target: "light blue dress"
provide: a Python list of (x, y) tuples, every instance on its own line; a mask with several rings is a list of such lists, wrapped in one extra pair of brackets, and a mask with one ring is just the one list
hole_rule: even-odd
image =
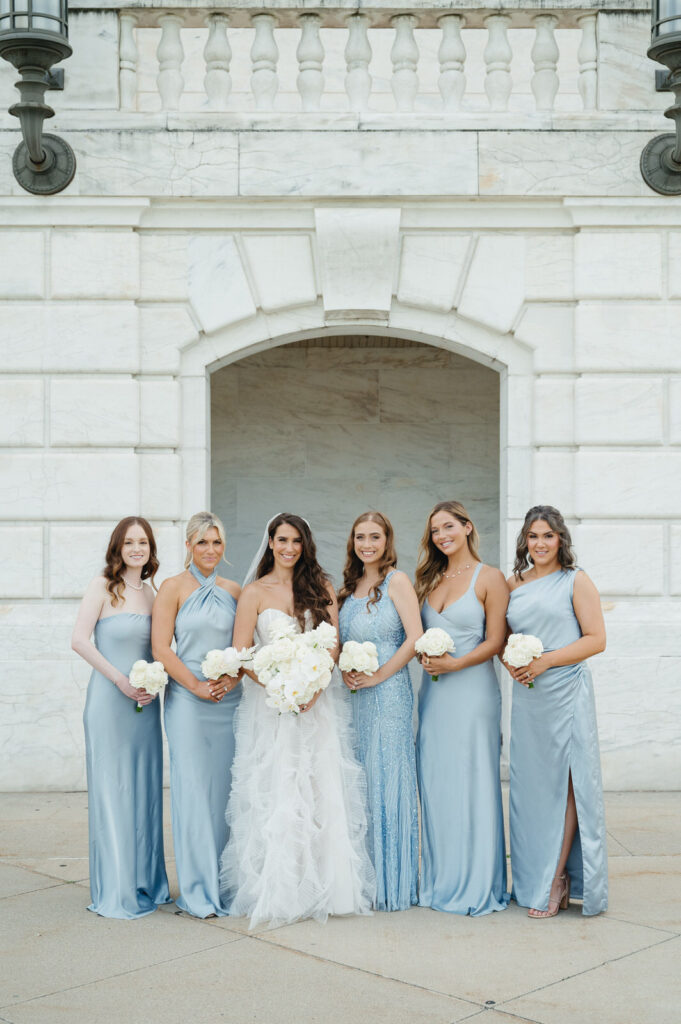
[[(513, 686), (510, 757), (510, 835), (513, 897), (520, 905), (546, 911), (562, 844), (569, 777), (571, 772), (579, 825), (567, 863), (572, 895), (583, 900), (583, 915), (594, 915), (607, 909), (608, 886), (606, 837), (598, 737), (591, 673), (584, 662), (547, 670), (536, 679), (531, 690), (515, 682)], [(507, 618), (512, 631), (537, 635), (547, 652), (577, 641), (582, 635), (572, 602), (576, 570), (559, 570), (549, 575), (521, 585), (511, 592)]]
[[(199, 918), (211, 915), (225, 916), (227, 911), (220, 898), (219, 876), (219, 858), (228, 838), (225, 811), (230, 791), (234, 741), (233, 717), (240, 700), (242, 688), (241, 683), (218, 703), (203, 700), (172, 679), (166, 689), (164, 718), (170, 757), (172, 827), (180, 898), (176, 902), (178, 907)], [(230, 593), (216, 585), (217, 570), (205, 578), (192, 562), (189, 569), (200, 585), (183, 603), (176, 617), (175, 634), (177, 657), (202, 681), (201, 663), (210, 649), (223, 649), (231, 644), (236, 601)]]
[[(83, 718), (85, 733), (88, 797), (89, 854), (91, 903), (88, 909), (104, 917), (128, 919), (144, 916), (154, 911), (157, 905), (170, 902), (163, 850), (162, 799), (163, 765), (159, 699), (154, 700), (137, 713), (135, 701), (127, 697), (107, 678), (95, 670), (90, 677)], [(150, 616), (136, 613), (117, 613), (97, 621), (94, 631), (94, 641), (99, 653), (126, 676), (136, 660), (152, 661), (150, 642)]]
[[(351, 696), (358, 757), (366, 772), (369, 820), (369, 849), (376, 873), (376, 908), (382, 910), (402, 910), (417, 902), (418, 856), (418, 806), (415, 755), (412, 721), (413, 691), (407, 666), (375, 687), (359, 690)], [(359, 642), (372, 641), (376, 646), (380, 665), (390, 660), (405, 640), (405, 633), (398, 611), (387, 593), (392, 570), (380, 587), (381, 597), (377, 604), (368, 605), (369, 598), (349, 597), (340, 609), (340, 634), (342, 643), (351, 640)]]
[[(500, 777), (501, 695), (492, 660), (452, 673), (442, 673), (436, 682), (425, 671), (419, 697), (419, 726), (417, 740), (417, 758), (422, 820), (422, 859), (419, 904), (433, 909), (476, 916), (505, 909), (507, 904), (505, 847)], [(485, 639), (485, 613), (475, 593), (475, 584), (482, 566), (477, 566), (467, 592), (438, 614), (426, 600), (422, 609), (423, 629), (437, 627), (448, 631), (456, 647), (454, 657), (459, 657), (475, 649)]]

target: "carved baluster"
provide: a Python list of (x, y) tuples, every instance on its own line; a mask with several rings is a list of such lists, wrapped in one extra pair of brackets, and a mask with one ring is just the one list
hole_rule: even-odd
[(297, 84), (304, 111), (319, 110), (324, 84), (323, 67), (324, 51), (319, 32), (321, 19), (319, 15), (314, 13), (300, 15), (301, 29), (301, 34), (296, 53), (299, 66), (299, 73), (297, 77)]
[(121, 109), (132, 110), (136, 109), (137, 93), (137, 69), (138, 53), (134, 31), (137, 23), (137, 15), (128, 11), (121, 11), (119, 15), (120, 34), (119, 45), (119, 80), (120, 102)]
[(463, 95), (465, 91), (466, 80), (464, 70), (466, 51), (461, 35), (461, 30), (465, 23), (464, 17), (456, 14), (449, 14), (438, 19), (442, 29), (442, 38), (438, 53), (440, 72), (438, 84), (445, 110), (460, 110)]
[(231, 89), (231, 84), (230, 66), (232, 53), (227, 34), (229, 19), (225, 14), (208, 14), (206, 21), (209, 31), (204, 53), (206, 72), (204, 78), (204, 86), (208, 99), (209, 106), (213, 109), (226, 109)]
[(251, 19), (255, 29), (255, 36), (250, 53), (252, 64), (251, 86), (255, 100), (256, 110), (272, 110), (278, 88), (277, 64), (279, 52), (274, 35), (276, 20), (272, 14), (254, 14)]
[(510, 63), (512, 56), (512, 51), (508, 41), (507, 32), (511, 17), (501, 14), (497, 14), (486, 17), (485, 23), (488, 29), (488, 40), (484, 50), (484, 58), (486, 65), (485, 89), (491, 109), (498, 111), (507, 109), (512, 85), (510, 70)]
[(166, 13), (159, 17), (159, 22), (162, 32), (156, 53), (159, 63), (159, 72), (157, 78), (157, 83), (163, 109), (174, 110), (178, 109), (184, 86), (184, 79), (181, 70), (184, 54), (180, 32), (183, 22), (183, 17), (175, 13)]
[(395, 37), (391, 52), (391, 58), (393, 66), (392, 89), (398, 111), (412, 111), (418, 88), (417, 66), (419, 54), (413, 32), (418, 19), (413, 15), (396, 15), (391, 19), (395, 26)]
[(536, 34), (531, 53), (534, 69), (531, 85), (538, 111), (551, 111), (554, 105), (555, 97), (559, 87), (559, 78), (556, 70), (559, 52), (554, 33), (558, 20), (556, 16), (549, 14), (541, 14), (534, 17), (534, 22)]
[(579, 72), (579, 89), (585, 110), (595, 109), (597, 104), (597, 85), (598, 51), (596, 29), (596, 14), (588, 14), (577, 18), (577, 23), (581, 25), (582, 33), (580, 45), (578, 50)]
[(356, 14), (348, 17), (348, 38), (345, 50), (346, 69), (345, 86), (351, 110), (360, 112), (368, 109), (372, 83), (371, 76), (368, 70), (372, 55), (371, 46), (368, 39), (369, 18), (363, 14)]

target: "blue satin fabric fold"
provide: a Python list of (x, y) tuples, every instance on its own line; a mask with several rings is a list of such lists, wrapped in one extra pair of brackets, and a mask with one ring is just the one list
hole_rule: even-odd
[[(201, 700), (175, 681), (170, 681), (166, 691), (164, 718), (169, 747), (173, 838), (180, 895), (176, 906), (197, 917), (204, 918), (212, 914), (225, 917), (227, 910), (219, 896), (219, 858), (228, 838), (225, 815), (231, 782), (231, 767), (234, 754), (233, 718), (241, 697), (242, 687), (238, 686), (219, 703)], [(192, 562), (189, 569), (200, 585), (181, 606), (176, 619), (175, 634), (177, 656), (202, 681), (201, 664), (208, 650), (228, 647), (231, 643), (236, 601), (228, 592), (215, 584), (217, 572), (205, 578)]]
[[(608, 890), (606, 837), (598, 736), (591, 674), (585, 662), (548, 670), (536, 679), (533, 690), (513, 684), (510, 759), (510, 833), (513, 897), (520, 905), (547, 910), (550, 890), (562, 846), (569, 776), (571, 772), (578, 817), (578, 829), (567, 863), (572, 895), (583, 900), (583, 914), (593, 915), (607, 909)], [(582, 634), (571, 602), (576, 571), (559, 571), (521, 586), (512, 592), (507, 617), (512, 631), (538, 635), (548, 652), (575, 642)]]
[[(376, 875), (376, 910), (402, 910), (417, 902), (418, 856), (418, 805), (415, 756), (412, 721), (413, 693), (409, 672), (406, 667), (374, 687), (358, 690), (351, 698), (358, 757), (366, 772), (369, 820), (368, 844)], [(371, 641), (376, 645), (380, 664), (386, 664), (404, 642), (405, 632), (398, 612), (388, 594), (390, 572), (381, 586), (381, 600), (376, 604), (368, 606), (368, 598), (348, 598), (340, 610), (340, 640)]]
[[(88, 688), (83, 719), (85, 732), (88, 796), (89, 856), (91, 903), (88, 909), (104, 917), (129, 919), (144, 916), (155, 911), (157, 905), (170, 902), (163, 850), (162, 801), (162, 740), (159, 699), (147, 705), (141, 713), (136, 711), (136, 702), (125, 696), (112, 682), (94, 670)], [(94, 633), (95, 644), (103, 656), (120, 671), (127, 675), (136, 660), (152, 660), (150, 644), (150, 616), (132, 613), (118, 613), (97, 621)]]
[[(425, 671), (419, 696), (419, 727), (417, 739), (417, 762), (421, 802), (422, 850), (419, 904), (439, 910), (476, 916), (505, 909), (507, 904), (505, 847), (500, 778), (500, 738), (501, 694), (491, 660), (454, 673), (441, 674), (435, 682)], [(438, 614), (426, 600), (422, 609), (423, 629), (438, 627), (446, 630), (455, 642), (455, 658), (473, 650), (485, 637), (485, 615), (474, 589), (481, 566), (477, 566), (469, 590), (458, 600)]]

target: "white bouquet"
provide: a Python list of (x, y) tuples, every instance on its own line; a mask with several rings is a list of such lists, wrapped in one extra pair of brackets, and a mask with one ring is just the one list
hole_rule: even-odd
[[(530, 634), (517, 633), (509, 636), (503, 656), (503, 660), (515, 668), (523, 667), (529, 665), (533, 659), (540, 657), (544, 650), (542, 642), (538, 637)], [(529, 688), (534, 688), (534, 683), (528, 682)]]
[(315, 629), (302, 633), (298, 630), (297, 624), (284, 616), (273, 621), (271, 628), (272, 640), (257, 651), (253, 659), (253, 668), (259, 680), (266, 688), (266, 704), (282, 713), (298, 714), (301, 707), (309, 702), (319, 690), (325, 689), (331, 680), (334, 663), (329, 651), (337, 643), (337, 634), (334, 627), (324, 621)]
[[(415, 650), (418, 655), (432, 657), (439, 657), (447, 653), (454, 653), (456, 649), (451, 637), (447, 631), (440, 628), (434, 627), (426, 630), (424, 634), (415, 642)], [(436, 674), (431, 677), (435, 682), (439, 679), (439, 675)]]
[[(128, 677), (131, 686), (140, 689), (153, 696), (158, 695), (168, 681), (168, 677), (161, 662), (156, 661), (149, 663), (144, 660), (138, 660), (133, 664)], [(135, 711), (139, 712), (143, 711), (143, 706), (137, 702)]]
[(238, 650), (231, 646), (224, 649), (215, 649), (208, 652), (202, 662), (201, 667), (202, 673), (206, 679), (217, 680), (223, 675), (228, 675), (235, 678), (243, 666), (251, 663), (255, 647)]
[[(355, 671), (370, 675), (377, 671), (379, 667), (378, 654), (375, 644), (370, 641), (360, 642), (349, 640), (343, 646), (339, 660), (339, 667), (343, 673)], [(356, 693), (356, 690), (351, 690), (350, 693)]]

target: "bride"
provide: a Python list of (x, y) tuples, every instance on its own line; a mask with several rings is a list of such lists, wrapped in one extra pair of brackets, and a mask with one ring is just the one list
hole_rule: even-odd
[[(376, 881), (366, 848), (365, 779), (352, 751), (349, 701), (336, 672), (327, 690), (319, 691), (298, 714), (280, 714), (265, 704), (265, 691), (252, 671), (247, 672), (258, 686), (247, 683), (235, 719), (236, 747), (232, 771), (232, 786), (226, 814), (230, 834), (221, 861), (221, 887), (231, 916), (249, 916), (251, 927), (266, 922), (273, 926), (309, 917), (324, 922), (329, 914), (369, 913)], [(238, 648), (270, 642), (272, 624), (283, 616), (293, 620), (302, 632), (327, 621), (338, 630), (337, 602), (330, 581), (317, 562), (315, 544), (306, 520), (283, 512), (268, 522), (263, 542), (248, 573), (236, 613), (232, 643)]]

